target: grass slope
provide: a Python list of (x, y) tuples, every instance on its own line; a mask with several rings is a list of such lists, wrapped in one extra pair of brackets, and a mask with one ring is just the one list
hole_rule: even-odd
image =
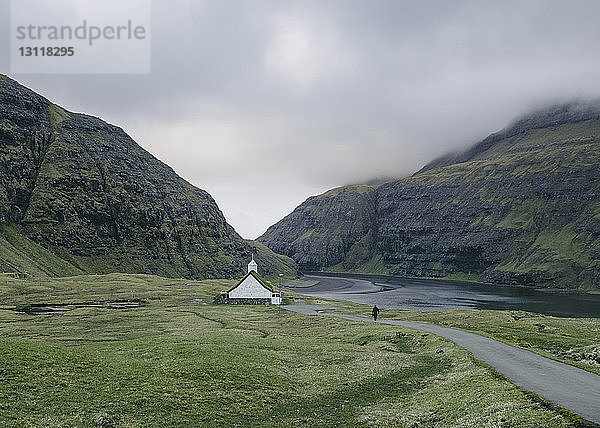
[[(231, 281), (209, 281), (195, 282), (140, 275), (111, 275), (39, 279), (35, 282), (0, 277), (0, 424), (7, 426), (478, 426), (533, 426), (550, 427), (573, 426), (573, 419), (546, 407), (472, 359), (464, 349), (432, 335), (392, 326), (350, 322), (345, 320), (303, 316), (268, 306), (216, 306), (207, 304), (218, 291), (231, 285)], [(76, 303), (136, 298), (148, 304), (136, 309), (79, 308), (60, 315), (29, 315), (14, 311), (15, 307), (36, 303)]]
[(279, 274), (283, 274), (283, 277), (287, 279), (298, 277), (298, 271), (295, 262), (289, 257), (275, 253), (258, 241), (250, 240), (245, 240), (253, 252), (253, 256), (259, 267), (261, 276), (262, 276), (273, 282), (277, 282), (279, 279)]
[(42, 275), (61, 276), (82, 274), (82, 271), (29, 239), (19, 232), (13, 226), (0, 225), (0, 272), (7, 272), (32, 275), (37, 276)]

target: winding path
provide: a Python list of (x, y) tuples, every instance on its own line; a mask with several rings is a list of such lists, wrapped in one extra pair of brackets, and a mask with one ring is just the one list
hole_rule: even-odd
[[(600, 376), (575, 367), (546, 358), (532, 352), (514, 347), (488, 338), (464, 331), (430, 324), (395, 320), (378, 320), (377, 323), (403, 326), (429, 332), (448, 339), (470, 351), (477, 359), (490, 365), (517, 385), (529, 390), (559, 406), (570, 410), (590, 421), (600, 424)], [(307, 315), (324, 315), (337, 317), (353, 321), (374, 322), (370, 319), (349, 315), (326, 313), (333, 307), (310, 305), (288, 305), (281, 308)]]

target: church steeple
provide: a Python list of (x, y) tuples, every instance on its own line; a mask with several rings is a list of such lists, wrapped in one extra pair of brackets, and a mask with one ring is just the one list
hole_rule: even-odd
[(254, 272), (258, 273), (257, 270), (257, 264), (254, 260), (253, 256), (252, 254), (252, 259), (248, 265), (248, 272), (254, 271)]

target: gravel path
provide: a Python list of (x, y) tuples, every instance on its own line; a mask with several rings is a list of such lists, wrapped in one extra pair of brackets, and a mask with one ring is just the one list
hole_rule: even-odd
[[(568, 409), (590, 421), (600, 424), (600, 376), (575, 367), (546, 358), (526, 350), (513, 347), (495, 340), (460, 330), (423, 323), (394, 320), (378, 320), (377, 323), (403, 326), (429, 332), (448, 339), (472, 352), (475, 358), (490, 365), (517, 385), (529, 390), (561, 407)], [(353, 321), (374, 322), (370, 319), (347, 315), (326, 313), (334, 307), (311, 305), (286, 305), (281, 308), (307, 315), (322, 315), (333, 316)]]

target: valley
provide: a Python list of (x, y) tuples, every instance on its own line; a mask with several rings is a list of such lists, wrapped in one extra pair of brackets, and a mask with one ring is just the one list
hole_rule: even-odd
[[(448, 341), (409, 328), (295, 314), (275, 307), (210, 305), (215, 294), (231, 286), (232, 281), (218, 280), (193, 281), (144, 275), (111, 274), (35, 280), (0, 278), (0, 403), (0, 420), (10, 426), (70, 425), (106, 426), (233, 425), (242, 421), (248, 426), (329, 426), (352, 425), (370, 426), (419, 424), (476, 427), (487, 424), (552, 427), (593, 426), (577, 416), (554, 407), (520, 389), (474, 359), (466, 350)], [(84, 301), (114, 301), (136, 298), (145, 304), (134, 308), (80, 307), (61, 314), (36, 315), (14, 311), (21, 304), (74, 304)], [(366, 315), (371, 308), (347, 303), (345, 309)], [(288, 303), (303, 298), (301, 294), (289, 293)], [(582, 320), (569, 320), (574, 326)]]

